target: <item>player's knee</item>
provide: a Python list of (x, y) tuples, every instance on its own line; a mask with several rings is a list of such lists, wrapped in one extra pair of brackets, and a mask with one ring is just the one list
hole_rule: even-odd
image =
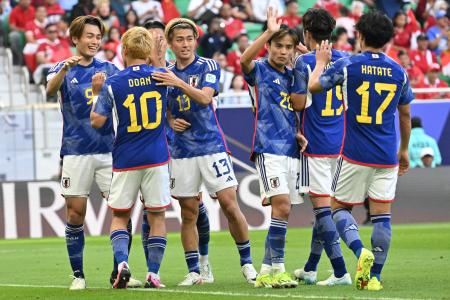
[(240, 210), (237, 204), (238, 203), (228, 203), (228, 205), (224, 206), (222, 206), (222, 210), (229, 222), (232, 222), (238, 219), (240, 214)]
[(68, 208), (67, 213), (67, 219), (68, 223), (73, 224), (82, 224), (84, 221), (85, 213), (84, 211), (80, 209), (76, 209), (72, 207), (73, 208)]
[(289, 203), (280, 203), (275, 206), (272, 203), (272, 216), (275, 218), (283, 220), (287, 220), (289, 217), (291, 209), (291, 204)]
[(185, 208), (181, 210), (181, 214), (182, 220), (184, 224), (196, 224), (197, 219), (198, 215), (198, 210)]

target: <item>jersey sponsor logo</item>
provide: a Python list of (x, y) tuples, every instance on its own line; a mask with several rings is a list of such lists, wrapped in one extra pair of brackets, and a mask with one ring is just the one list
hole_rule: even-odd
[(198, 85), (199, 79), (199, 75), (191, 75), (193, 76), (189, 76), (189, 85), (193, 87), (197, 87)]
[(175, 188), (175, 178), (170, 178), (170, 188), (173, 189)]
[(210, 83), (214, 83), (212, 84), (216, 83), (216, 75), (212, 74), (206, 74), (206, 79), (205, 77), (206, 82)]
[(70, 82), (73, 84), (78, 84), (78, 80), (75, 78), (73, 78)]
[(228, 182), (233, 181), (234, 180), (232, 176), (228, 176), (227, 180), (225, 181)]
[(277, 83), (275, 84), (281, 85), (281, 82), (279, 78), (278, 78), (274, 80), (273, 79), (273, 83)]
[(70, 177), (63, 177), (61, 181), (62, 186), (67, 189), (68, 188), (70, 187)]
[(279, 177), (273, 177), (275, 178), (270, 178), (270, 183), (272, 188), (278, 188), (280, 186), (280, 182)]

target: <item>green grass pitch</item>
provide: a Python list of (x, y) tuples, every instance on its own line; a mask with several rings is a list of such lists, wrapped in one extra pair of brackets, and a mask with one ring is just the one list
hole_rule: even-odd
[[(95, 237), (86, 239), (85, 254), (85, 271), (88, 287), (86, 291), (68, 291), (70, 269), (65, 247), (64, 238), (5, 240), (0, 241), (0, 299), (147, 299), (151, 298), (170, 299), (270, 299), (289, 298), (312, 299), (381, 299), (390, 300), (413, 299), (450, 299), (450, 223), (418, 225), (393, 225), (393, 241), (386, 266), (383, 272), (384, 290), (379, 292), (357, 291), (354, 286), (324, 287), (300, 285), (295, 289), (256, 289), (245, 282), (240, 272), (238, 253), (228, 232), (212, 233), (210, 247), (210, 260), (216, 280), (215, 284), (180, 288), (176, 284), (182, 280), (187, 271), (178, 232), (168, 236), (168, 245), (161, 269), (161, 278), (168, 288), (160, 290), (114, 290), (110, 289), (108, 281), (112, 265), (112, 252), (108, 237)], [(295, 268), (302, 267), (309, 253), (310, 236), (311, 232), (309, 228), (289, 228), (287, 237), (286, 264), (288, 271), (292, 272)], [(140, 236), (135, 235), (129, 261), (133, 276), (142, 280), (146, 273), (146, 269)], [(258, 270), (262, 257), (265, 231), (251, 231), (252, 252), (255, 266)], [(331, 266), (324, 252), (319, 267), (319, 279), (329, 277)], [(342, 244), (348, 271), (354, 276), (356, 260), (346, 246)], [(370, 246), (370, 237), (371, 227), (361, 227), (360, 231), (365, 244)]]

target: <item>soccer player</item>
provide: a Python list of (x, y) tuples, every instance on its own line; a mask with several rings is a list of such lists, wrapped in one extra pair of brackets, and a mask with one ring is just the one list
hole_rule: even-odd
[[(150, 33), (142, 27), (135, 27), (127, 31), (122, 38), (122, 52), (126, 68), (115, 75), (107, 79), (98, 98), (98, 103), (94, 104), (90, 117), (92, 126), (99, 129), (111, 118), (113, 107), (118, 120), (117, 131), (113, 149), (113, 176), (107, 205), (112, 209), (113, 215), (110, 238), (116, 260), (119, 264), (117, 276), (113, 284), (113, 288), (126, 288), (131, 275), (128, 264), (128, 242), (129, 238), (126, 228), (130, 218), (131, 210), (140, 190), (149, 217), (150, 231), (147, 242), (147, 265), (148, 271), (145, 287), (152, 288), (161, 288), (161, 283), (158, 273), (166, 246), (165, 208), (170, 205), (169, 173), (168, 169), (169, 155), (167, 144), (164, 119), (167, 105), (167, 87), (156, 85), (150, 74), (157, 70), (164, 71), (147, 64), (151, 51), (155, 46)], [(98, 80), (102, 86), (102, 82), (99, 75), (92, 80)]]
[[(303, 268), (293, 271), (296, 278), (303, 281), (307, 284), (315, 284), (317, 280), (317, 266), (324, 248), (335, 272), (326, 280), (317, 282), (317, 285), (331, 286), (336, 285), (348, 285), (352, 284), (350, 275), (346, 269), (339, 241), (339, 236), (331, 215), (331, 191), (333, 175), (336, 168), (337, 159), (340, 153), (344, 130), (344, 109), (342, 101), (342, 95), (340, 86), (325, 92), (314, 94), (307, 93), (308, 78), (315, 65), (315, 53), (311, 52), (297, 57), (294, 72), (295, 78), (291, 98), (295, 102), (299, 103), (299, 107), (302, 111), (302, 131), (308, 141), (308, 145), (304, 154), (306, 174), (303, 184), (308, 186), (309, 197), (312, 203), (315, 219), (312, 233), (311, 250), (308, 260)], [(329, 40), (336, 24), (329, 12), (323, 9), (312, 8), (307, 11), (302, 18), (305, 42), (306, 47), (311, 50), (325, 40)], [(333, 49), (330, 62), (328, 67), (335, 63), (335, 61), (348, 55), (346, 53)]]
[[(313, 93), (327, 91), (336, 86), (341, 85), (346, 108), (346, 129), (342, 154), (339, 160), (333, 184), (334, 188), (334, 197), (332, 201), (333, 218), (340, 236), (358, 258), (358, 265), (355, 277), (355, 281), (357, 289), (381, 290), (380, 275), (386, 260), (391, 241), (391, 203), (394, 201), (397, 177), (407, 172), (409, 166), (408, 147), (411, 128), (409, 103), (414, 99), (407, 75), (403, 68), (383, 53), (383, 47), (393, 36), (393, 26), (390, 19), (378, 11), (373, 11), (362, 16), (355, 27), (359, 34), (358, 39), (363, 53), (346, 58), (342, 58), (325, 70), (330, 60), (331, 45), (326, 41), (316, 48), (316, 66), (310, 77), (308, 85), (309, 91)], [(365, 248), (359, 236), (357, 224), (351, 213), (352, 205), (363, 204), (366, 194), (369, 196), (371, 218), (373, 225), (371, 240), (373, 253)], [(395, 113), (398, 108), (400, 125), (400, 147), (398, 148), (395, 129)]]
[(181, 119), (178, 125), (183, 132), (176, 132), (171, 147), (171, 189), (172, 195), (179, 199), (182, 217), (181, 236), (189, 272), (180, 285), (193, 285), (202, 283), (199, 269), (198, 240), (196, 225), (198, 213), (198, 195), (203, 181), (210, 194), (216, 194), (219, 202), (228, 221), (230, 232), (236, 243), (240, 256), (241, 270), (247, 282), (253, 283), (257, 274), (252, 264), (247, 222), (238, 205), (236, 197), (236, 189), (237, 183), (222, 131), (218, 123), (212, 103), (213, 97), (217, 96), (219, 89), (220, 68), (215, 61), (197, 56), (195, 51), (198, 34), (197, 28), (191, 20), (180, 18), (171, 20), (166, 26), (165, 35), (169, 45), (176, 56), (176, 63), (169, 67), (169, 73), (156, 72), (152, 77), (162, 84), (175, 87), (169, 98), (170, 113), (174, 119)]
[[(90, 16), (81, 16), (72, 21), (69, 31), (71, 39), (76, 48), (76, 55), (69, 58), (57, 64), (50, 69), (47, 78), (47, 95), (53, 95), (58, 92), (64, 121), (61, 154), (63, 164), (61, 180), (62, 194), (66, 200), (67, 208), (66, 243), (74, 278), (69, 289), (74, 290), (86, 288), (83, 269), (84, 232), (83, 225), (86, 211), (87, 199), (94, 179), (101, 190), (102, 196), (106, 198), (110, 187), (112, 169), (112, 161), (111, 154), (114, 136), (112, 123), (109, 119), (105, 126), (98, 130), (91, 128), (89, 117), (94, 94), (91, 81), (94, 74), (101, 72), (109, 76), (119, 71), (112, 63), (100, 61), (94, 58), (101, 45), (101, 40), (105, 30), (104, 24), (98, 17)], [(131, 246), (131, 222), (129, 226), (130, 244)], [(136, 281), (132, 285), (140, 286), (140, 282)], [(118, 265), (115, 261), (115, 270)]]
[[(297, 117), (289, 98), (293, 81), (292, 70), (286, 67), (292, 59), (295, 53), (295, 48), (298, 43), (298, 37), (295, 31), (277, 21), (277, 11), (270, 6), (267, 11), (267, 30), (261, 34), (255, 42), (245, 50), (240, 60), (245, 79), (250, 87), (250, 94), (255, 110), (255, 129), (253, 138), (251, 159), (256, 161), (256, 166), (259, 176), (259, 183), (263, 205), (271, 205), (271, 221), (265, 244), (265, 253), (260, 272), (255, 283), (255, 287), (295, 288), (298, 284), (285, 269), (284, 261), (287, 224), (292, 204), (298, 204), (304, 202), (299, 193), (300, 162), (299, 158), (300, 152), (296, 138), (298, 125)], [(268, 50), (268, 59), (254, 60), (265, 44)]]
[[(203, 283), (214, 283), (214, 278), (208, 257), (209, 252), (210, 230), (209, 219), (206, 207), (202, 201), (201, 202), (202, 193), (199, 193), (199, 211), (196, 225), (198, 233), (199, 260), (200, 264), (200, 273)], [(158, 66), (169, 66), (169, 64), (166, 60), (165, 57), (167, 46), (164, 34), (165, 26), (162, 22), (151, 20), (153, 21), (148, 21), (144, 24), (144, 28), (148, 29), (150, 33), (154, 35), (156, 41), (160, 42), (161, 46), (157, 53), (157, 57), (152, 58), (152, 65), (158, 64)], [(171, 125), (166, 123), (166, 129), (167, 137), (170, 151), (170, 146), (174, 138), (174, 130), (181, 132), (185, 130), (183, 126), (183, 119), (175, 119), (171, 118), (170, 121)], [(150, 229), (146, 215), (146, 209), (144, 212), (142, 227), (142, 240), (144, 249), (144, 253), (148, 253), (145, 250), (147, 246), (147, 240), (146, 238)]]

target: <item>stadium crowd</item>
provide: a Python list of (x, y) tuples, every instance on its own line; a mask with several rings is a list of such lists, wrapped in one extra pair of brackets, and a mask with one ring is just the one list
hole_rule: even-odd
[[(314, 2), (302, 0), (273, 1), (247, 0), (135, 0), (93, 0), (71, 1), (43, 0), (1, 0), (2, 32), (5, 45), (10, 45), (14, 55), (14, 63), (20, 65), (25, 64), (33, 75), (34, 83), (42, 83), (51, 64), (71, 56), (74, 50), (68, 38), (68, 26), (77, 16), (90, 14), (99, 16), (105, 24), (107, 32), (102, 50), (97, 56), (112, 62), (121, 69), (123, 65), (120, 42), (121, 35), (129, 28), (143, 24), (150, 19), (166, 23), (175, 17), (186, 16), (196, 21), (200, 35), (198, 43), (199, 53), (205, 57), (217, 59), (222, 68), (221, 91), (226, 92), (230, 90), (246, 90), (247, 86), (240, 76), (242, 73), (239, 60), (243, 52), (265, 27), (265, 10), (268, 4), (279, 9), (283, 23), (297, 30), (301, 37), (301, 21), (300, 12), (312, 6), (325, 8), (336, 19), (337, 25), (332, 38), (335, 49), (356, 53), (360, 50), (355, 42), (355, 31), (354, 26), (363, 12), (375, 7), (383, 11), (392, 18), (395, 28), (395, 35), (385, 51), (407, 70), (413, 87), (422, 88), (447, 87), (450, 80), (450, 50), (448, 46), (449, 20), (449, 4), (442, 0), (376, 1), (323, 0)], [(449, 98), (449, 93), (423, 93), (416, 96), (421, 99)], [(173, 52), (168, 51), (167, 60), (174, 60)], [(264, 50), (259, 55), (264, 56), (268, 53)]]

